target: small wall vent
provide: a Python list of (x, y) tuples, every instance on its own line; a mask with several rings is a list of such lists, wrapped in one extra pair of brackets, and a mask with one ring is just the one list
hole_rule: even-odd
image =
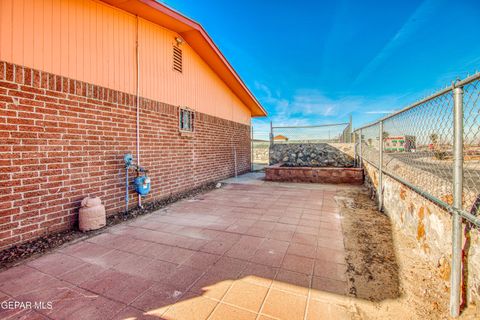
[(175, 46), (173, 48), (173, 68), (174, 70), (179, 72), (182, 73), (182, 66), (183, 68), (182, 59), (182, 51), (179, 47)]

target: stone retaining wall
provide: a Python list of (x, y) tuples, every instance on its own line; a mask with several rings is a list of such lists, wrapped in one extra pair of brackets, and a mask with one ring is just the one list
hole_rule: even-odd
[(353, 144), (343, 143), (329, 144), (325, 143), (311, 144), (306, 144), (287, 143), (283, 144), (275, 144), (271, 147), (270, 154), (270, 163), (271, 165), (279, 163), (289, 167), (342, 167), (346, 168), (354, 166), (353, 151)]
[[(450, 264), (451, 260), (452, 241), (451, 214), (397, 181), (384, 174), (383, 179), (383, 195), (384, 211), (390, 218), (395, 227), (404, 235), (415, 240), (417, 244), (417, 249), (426, 260), (437, 269), (437, 277), (443, 280), (443, 285), (448, 289), (450, 285), (449, 280), (451, 268)], [(464, 287), (467, 294), (467, 301), (479, 303), (480, 299), (480, 233), (478, 229), (470, 229), (464, 224), (463, 246), (464, 252)], [(365, 170), (365, 185), (376, 195), (378, 188), (378, 169), (368, 163), (362, 162)]]

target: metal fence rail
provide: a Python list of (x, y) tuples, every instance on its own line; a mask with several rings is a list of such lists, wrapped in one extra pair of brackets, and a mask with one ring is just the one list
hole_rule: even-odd
[(351, 117), (349, 122), (317, 125), (309, 126), (275, 126), (271, 125), (270, 140), (270, 144), (308, 143), (334, 143), (351, 142), (352, 130)]
[(382, 175), (387, 175), (397, 180), (452, 213), (452, 262), (450, 307), (451, 315), (455, 317), (459, 315), (461, 270), (462, 218), (478, 227), (480, 223), (479, 213), (480, 197), (480, 73), (477, 73), (416, 103), (366, 126), (356, 129), (354, 135), (359, 162), (368, 162), (377, 169), (379, 179), (377, 193), (380, 211), (383, 205), (383, 192)]

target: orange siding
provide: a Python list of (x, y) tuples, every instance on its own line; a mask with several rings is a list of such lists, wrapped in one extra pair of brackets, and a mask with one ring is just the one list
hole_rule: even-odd
[[(135, 93), (136, 77), (136, 54), (135, 45), (137, 20), (135, 16), (97, 1), (87, 0), (0, 0), (0, 60), (6, 61), (92, 83), (102, 86), (130, 93)], [(140, 18), (138, 31), (140, 54), (140, 96), (175, 105), (187, 106), (201, 112), (242, 123), (249, 124), (250, 118), (250, 111), (227, 86), (195, 52), (185, 43), (180, 47), (183, 51), (183, 74), (174, 71), (172, 65), (172, 47), (175, 42), (176, 33)]]

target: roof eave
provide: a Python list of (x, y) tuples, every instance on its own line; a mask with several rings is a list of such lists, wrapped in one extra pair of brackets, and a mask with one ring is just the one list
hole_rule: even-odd
[(201, 25), (195, 21), (164, 5), (152, 0), (101, 0), (111, 5), (150, 21), (178, 33), (212, 69), (250, 110), (252, 117), (262, 117), (267, 115), (266, 111), (250, 91)]

